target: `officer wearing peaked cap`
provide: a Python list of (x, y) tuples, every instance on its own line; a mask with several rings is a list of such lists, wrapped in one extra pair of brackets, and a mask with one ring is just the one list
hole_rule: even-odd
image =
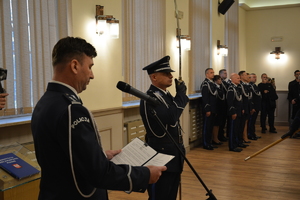
[(176, 156), (167, 164), (167, 171), (164, 171), (157, 183), (148, 186), (149, 199), (162, 200), (176, 200), (180, 177), (183, 167), (183, 162), (184, 160), (176, 146), (166, 134), (167, 134), (165, 130), (161, 128), (151, 111), (154, 109), (158, 117), (181, 149), (182, 152), (185, 152), (182, 139), (182, 132), (179, 119), (183, 111), (189, 100), (186, 94), (186, 87), (183, 81), (179, 81), (175, 79), (176, 94), (174, 98), (167, 89), (172, 85), (172, 76), (171, 72), (175, 72), (171, 68), (169, 64), (170, 56), (166, 56), (161, 59), (143, 68), (144, 71), (146, 69), (152, 83), (147, 93), (149, 95), (157, 99), (161, 104), (155, 107), (153, 107), (143, 100), (140, 103), (140, 114), (146, 129), (146, 140), (149, 145), (158, 152)]
[(149, 75), (154, 73), (157, 72), (174, 72), (176, 71), (172, 70), (169, 64), (170, 56), (166, 56), (157, 61), (152, 63), (147, 66), (143, 68), (143, 70), (147, 70), (147, 71)]

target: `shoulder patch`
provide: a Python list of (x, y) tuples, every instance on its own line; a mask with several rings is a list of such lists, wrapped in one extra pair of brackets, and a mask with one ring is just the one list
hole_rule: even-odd
[(73, 105), (73, 103), (77, 104), (75, 103), (82, 104), (81, 100), (76, 96), (72, 94), (73, 95), (66, 93), (64, 93), (64, 97), (66, 97)]

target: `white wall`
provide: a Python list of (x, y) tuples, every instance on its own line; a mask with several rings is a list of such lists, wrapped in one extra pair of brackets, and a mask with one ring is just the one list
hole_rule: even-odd
[[(211, 4), (211, 66), (214, 70), (216, 76), (218, 74), (219, 70), (224, 68), (224, 60), (225, 58), (221, 55), (217, 55), (217, 40), (220, 40), (220, 44), (228, 46), (228, 45), (225, 40), (225, 15), (218, 13), (218, 1), (212, 1)], [(203, 71), (204, 72), (205, 68)]]
[[(292, 8), (288, 8), (263, 10), (246, 11), (246, 22), (245, 20), (246, 28), (246, 52), (247, 60), (246, 62), (247, 66), (246, 71), (250, 72), (254, 72), (260, 75), (266, 72), (268, 76), (275, 78), (277, 87), (277, 90), (287, 90), (288, 82), (294, 79), (293, 73), (296, 69), (300, 69), (300, 58), (299, 54), (300, 50), (300, 28), (299, 24), (300, 14), (300, 7), (296, 7)], [(276, 60), (270, 52), (276, 49), (274, 48), (279, 46), (285, 53), (280, 59)], [(283, 36), (283, 42), (271, 42), (271, 36)]]
[[(176, 72), (172, 73), (175, 79), (179, 77), (179, 48), (176, 47), (177, 40), (176, 39), (177, 20), (175, 17), (175, 5), (173, 0), (166, 0), (166, 45), (166, 55), (170, 55), (171, 59), (170, 60), (170, 65)], [(181, 35), (190, 35), (188, 31), (189, 31), (189, 0), (182, 0), (177, 2), (177, 6), (178, 10), (183, 12), (183, 18), (179, 20), (179, 23), (181, 31)], [(188, 72), (189, 64), (189, 52), (182, 49), (181, 54), (181, 75), (187, 86), (189, 85), (189, 76), (188, 78), (189, 70)], [(175, 87), (168, 88), (172, 94), (175, 94)]]
[(72, 0), (73, 33), (75, 37), (81, 37), (85, 39), (95, 47), (98, 55), (94, 60), (94, 64), (93, 70), (95, 79), (91, 81), (86, 91), (81, 94), (80, 95), (85, 105), (91, 110), (95, 110), (118, 107), (122, 106), (122, 92), (115, 87), (118, 81), (123, 80), (122, 71), (122, 37), (121, 30), (119, 39), (111, 39), (96, 35), (95, 28), (96, 21), (95, 20), (96, 10), (95, 6), (100, 5), (104, 6), (104, 15), (113, 15), (115, 18), (120, 20), (120, 28), (123, 22), (122, 18), (122, 4), (121, 0)]

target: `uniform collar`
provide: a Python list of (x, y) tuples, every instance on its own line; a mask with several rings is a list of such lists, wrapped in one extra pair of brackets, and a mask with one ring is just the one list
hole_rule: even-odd
[(239, 86), (235, 84), (236, 83), (231, 82), (231, 84), (235, 87)]
[(211, 80), (207, 78), (205, 79), (208, 81), (214, 83), (213, 80)]
[(76, 90), (71, 86), (62, 82), (53, 80), (48, 83), (54, 83), (62, 85), (68, 88), (75, 94), (78, 99), (80, 99), (78, 95)]
[(167, 90), (166, 91), (156, 86), (155, 87), (152, 83), (152, 86), (158, 89), (166, 95), (170, 92)]

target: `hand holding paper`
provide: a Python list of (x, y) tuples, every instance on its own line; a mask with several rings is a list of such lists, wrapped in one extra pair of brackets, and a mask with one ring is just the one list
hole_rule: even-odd
[(167, 169), (167, 167), (165, 166), (159, 166), (161, 167), (153, 166), (147, 166), (150, 171), (150, 175), (149, 184), (152, 184), (157, 182), (162, 173), (162, 171), (166, 171)]
[(135, 139), (125, 146), (120, 153), (112, 158), (111, 161), (115, 163), (116, 164), (128, 164), (134, 166), (147, 166), (151, 165), (158, 166), (163, 166), (169, 162), (170, 160), (174, 158), (174, 156), (160, 153), (157, 152), (141, 140), (139, 138), (135, 138)]
[(115, 155), (119, 154), (122, 150), (120, 149), (118, 150), (109, 150), (105, 151), (106, 155), (108, 160), (111, 160)]

